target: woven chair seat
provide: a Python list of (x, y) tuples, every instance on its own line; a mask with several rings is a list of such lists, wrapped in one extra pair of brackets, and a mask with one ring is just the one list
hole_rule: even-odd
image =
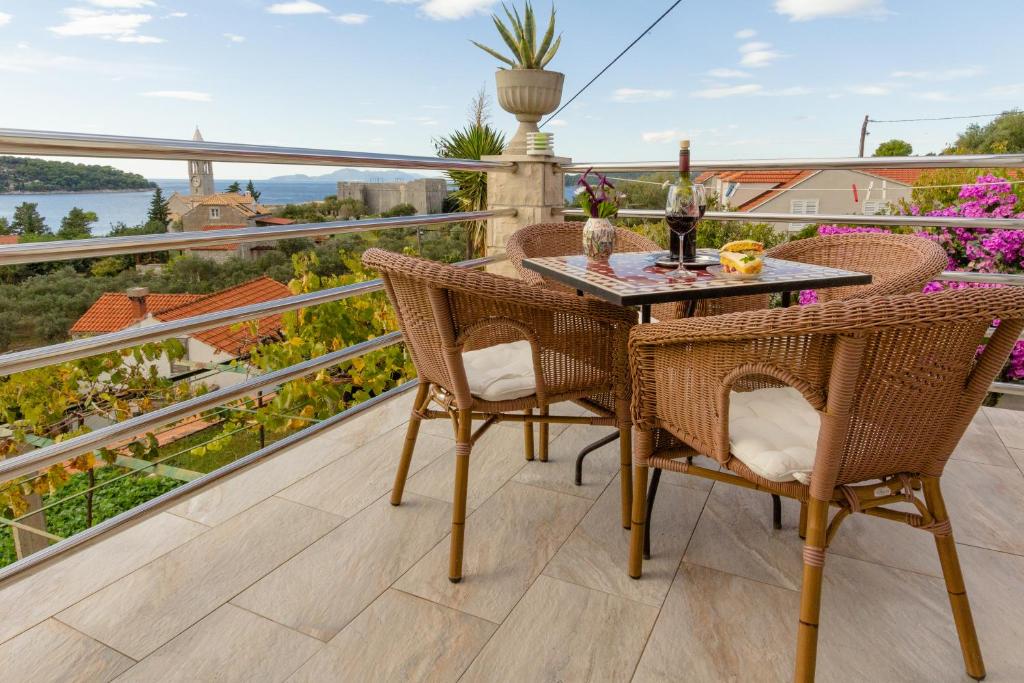
[(731, 453), (757, 475), (767, 480), (777, 482), (797, 481), (808, 484), (813, 469), (821, 417), (796, 389), (787, 387), (761, 389), (748, 392), (730, 392), (729, 439)]

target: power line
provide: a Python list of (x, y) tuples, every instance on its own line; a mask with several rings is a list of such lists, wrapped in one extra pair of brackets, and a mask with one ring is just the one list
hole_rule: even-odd
[(921, 118), (898, 119), (892, 120), (885, 120), (867, 119), (871, 123), (888, 123), (911, 122), (930, 121), (953, 120), (961, 119), (984, 118), (997, 117), (1010, 112), (999, 112), (1001, 113), (960, 116)]
[(573, 102), (580, 95), (612, 66), (682, 2), (682, 0), (676, 0), (651, 24), (602, 69), (564, 104), (537, 127), (541, 128), (548, 123)]

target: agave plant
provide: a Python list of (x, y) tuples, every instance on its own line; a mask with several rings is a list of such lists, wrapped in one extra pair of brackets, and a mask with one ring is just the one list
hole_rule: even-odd
[(555, 21), (555, 10), (553, 4), (547, 30), (539, 46), (536, 42), (536, 19), (531, 3), (527, 0), (522, 18), (514, 6), (511, 11), (503, 2), (502, 7), (511, 25), (511, 29), (495, 14), (492, 19), (501, 37), (512, 52), (512, 56), (508, 57), (493, 49), (475, 41), (471, 41), (475, 45), (513, 69), (543, 69), (552, 59), (560, 46), (561, 35), (554, 39)]

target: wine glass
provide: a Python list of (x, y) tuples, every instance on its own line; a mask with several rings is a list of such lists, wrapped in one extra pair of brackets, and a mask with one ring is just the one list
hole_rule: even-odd
[(678, 253), (671, 256), (678, 258), (678, 266), (673, 274), (676, 278), (689, 281), (696, 280), (697, 275), (684, 266), (688, 260), (691, 264), (696, 258), (696, 226), (706, 209), (706, 190), (705, 185), (682, 182), (669, 187), (666, 205), (666, 221), (669, 228), (678, 238)]

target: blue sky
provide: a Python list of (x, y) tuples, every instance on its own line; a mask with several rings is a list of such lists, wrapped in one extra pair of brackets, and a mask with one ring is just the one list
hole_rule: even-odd
[[(471, 38), (500, 48), (488, 14), (499, 5), (485, 0), (0, 0), (0, 126), (148, 136), (188, 138), (197, 122), (209, 140), (420, 154), (432, 154), (431, 138), (464, 124), (472, 95), (484, 84), (493, 96), (495, 62), (468, 42)], [(1018, 35), (1024, 16), (1021, 0), (989, 0), (981, 9), (955, 0), (746, 0), (722, 3), (687, 0), (556, 120), (556, 151), (579, 161), (671, 159), (677, 137), (691, 136), (698, 158), (854, 155), (862, 116), (890, 119), (981, 114), (1024, 106)], [(566, 73), (567, 98), (670, 4), (668, 0), (557, 0), (563, 47), (549, 67)], [(919, 153), (937, 151), (970, 121), (873, 125), (868, 149), (891, 137), (905, 137)], [(183, 177), (184, 162), (122, 161), (111, 163), (155, 177)], [(218, 176), (259, 178), (307, 169), (279, 166), (219, 165)], [(511, 132), (515, 120), (494, 104), (493, 123)]]

